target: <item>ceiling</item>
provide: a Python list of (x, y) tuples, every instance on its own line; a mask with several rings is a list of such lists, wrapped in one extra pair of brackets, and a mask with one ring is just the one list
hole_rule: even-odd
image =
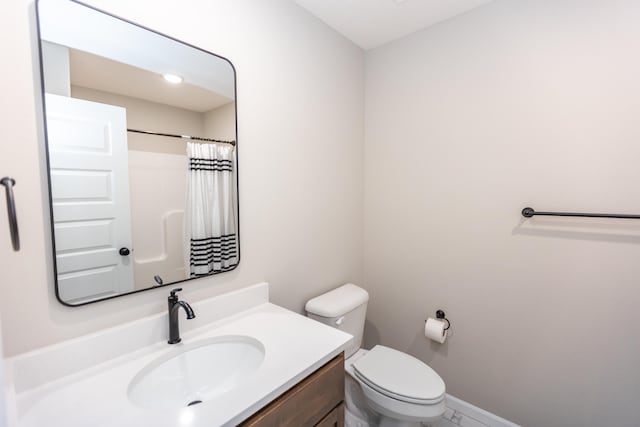
[(173, 85), (166, 82), (160, 74), (152, 72), (126, 64), (70, 48), (70, 56), (71, 84), (77, 86), (133, 97), (201, 113), (217, 108), (233, 100), (210, 90), (184, 82), (178, 85)]
[(100, 13), (80, 3), (66, 0), (47, 0), (38, 3), (40, 39), (73, 49), (85, 52), (157, 74), (171, 73), (183, 77), (185, 82), (191, 85), (210, 90), (231, 99), (235, 98), (235, 72), (232, 65), (225, 59), (145, 29), (104, 13)]
[(298, 4), (359, 46), (366, 50), (374, 48), (453, 17), (490, 2), (494, 0), (293, 0)]

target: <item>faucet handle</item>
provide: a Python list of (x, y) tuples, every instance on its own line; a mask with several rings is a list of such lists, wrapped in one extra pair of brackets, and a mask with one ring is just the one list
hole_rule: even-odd
[(170, 297), (176, 297), (176, 293), (179, 292), (180, 292), (184, 289), (180, 288), (176, 288), (170, 291)]

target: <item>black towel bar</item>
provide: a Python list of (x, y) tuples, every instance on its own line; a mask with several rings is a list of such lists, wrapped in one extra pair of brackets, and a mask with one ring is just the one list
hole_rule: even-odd
[(521, 212), (524, 217), (529, 218), (536, 216), (550, 216), (573, 217), (584, 217), (607, 218), (632, 219), (640, 219), (640, 215), (612, 214), (586, 213), (577, 213), (555, 212), (538, 212), (530, 207), (526, 207)]

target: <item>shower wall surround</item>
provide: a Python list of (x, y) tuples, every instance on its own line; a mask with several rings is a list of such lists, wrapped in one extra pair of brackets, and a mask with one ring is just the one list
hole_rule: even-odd
[[(185, 205), (186, 173), (188, 162), (186, 154), (186, 140), (129, 133), (128, 138), (128, 163), (131, 212), (131, 226), (133, 230), (133, 271), (136, 290), (143, 289), (158, 274), (166, 283), (175, 282), (185, 278), (184, 257), (183, 221)], [(204, 115), (193, 111), (115, 94), (79, 87), (72, 87), (71, 93), (72, 97), (126, 108), (128, 126), (137, 129), (163, 129), (168, 130), (179, 129), (190, 135), (220, 135), (214, 131), (204, 132)], [(235, 119), (234, 104), (230, 103), (233, 114), (229, 117), (234, 134), (219, 138), (235, 140)], [(174, 129), (167, 128), (169, 122)]]

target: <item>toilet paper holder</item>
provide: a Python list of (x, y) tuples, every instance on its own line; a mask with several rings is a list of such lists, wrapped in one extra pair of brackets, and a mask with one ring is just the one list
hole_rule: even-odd
[(444, 331), (450, 329), (451, 324), (449, 320), (446, 317), (445, 311), (438, 309), (436, 312), (436, 318), (439, 319), (443, 320), (447, 322), (447, 326), (444, 329)]

